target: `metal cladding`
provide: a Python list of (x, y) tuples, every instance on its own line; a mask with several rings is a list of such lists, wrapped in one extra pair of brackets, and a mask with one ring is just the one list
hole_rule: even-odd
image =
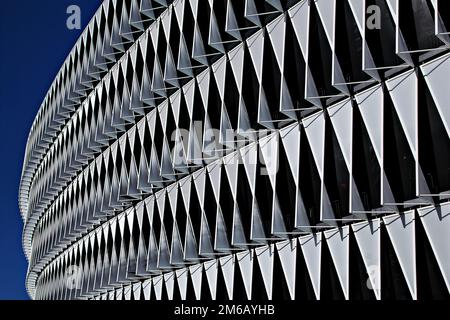
[(450, 88), (450, 9), (448, 1), (344, 0), (105, 0), (72, 50), (51, 87), (32, 126), (27, 145), (20, 191), (20, 207), (24, 222), (23, 246), (29, 262), (27, 289), (33, 299), (415, 299), (449, 297), (450, 282)]

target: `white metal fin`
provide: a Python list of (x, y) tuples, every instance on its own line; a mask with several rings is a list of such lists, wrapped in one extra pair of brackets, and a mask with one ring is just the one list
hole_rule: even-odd
[(254, 255), (253, 251), (249, 250), (241, 252), (240, 252), (236, 254), (236, 259), (238, 263), (244, 284), (245, 289), (248, 299), (252, 299), (252, 291), (253, 271)]
[(450, 291), (450, 251), (448, 247), (450, 242), (450, 205), (448, 202), (437, 207), (427, 207), (418, 209), (419, 216), (421, 220), (430, 243), (448, 290)]
[(296, 278), (295, 271), (296, 264), (297, 246), (297, 240), (288, 240), (276, 243), (276, 246), (280, 260), (286, 282), (290, 293), (291, 299), (295, 300), (295, 282)]
[(266, 246), (255, 248), (255, 255), (258, 261), (261, 273), (264, 283), (268, 298), (270, 301), (272, 298), (273, 279), (274, 263), (274, 245), (272, 244)]
[(404, 276), (413, 299), (417, 300), (416, 256), (415, 222), (414, 211), (410, 211), (403, 214), (395, 214), (383, 217), (383, 220), (391, 241)]
[(345, 226), (345, 227), (324, 231), (324, 235), (339, 279), (344, 295), (347, 300), (349, 299), (349, 226)]
[(309, 235), (298, 238), (303, 256), (305, 260), (309, 275), (315, 294), (317, 300), (320, 300), (321, 261), (322, 239), (322, 233), (321, 232)]
[(448, 135), (450, 135), (450, 109), (448, 106), (448, 101), (450, 101), (450, 91), (448, 88), (448, 76), (450, 73), (450, 54), (448, 54), (422, 65), (421, 67), (424, 77), (435, 103)]
[(381, 265), (380, 242), (380, 219), (374, 219), (374, 220), (352, 224), (352, 228), (366, 268), (372, 291), (373, 290), (377, 300), (381, 300)]

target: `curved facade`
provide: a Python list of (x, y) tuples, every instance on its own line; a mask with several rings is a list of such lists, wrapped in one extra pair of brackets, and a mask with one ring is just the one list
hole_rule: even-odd
[(31, 129), (26, 149), (19, 199), (24, 223), (23, 246), (29, 262), (27, 289), (33, 299), (417, 299), (449, 297), (450, 281), (450, 96), (448, 77), (450, 73), (450, 10), (448, 1), (342, 0), (105, 0), (72, 50), (48, 92)]

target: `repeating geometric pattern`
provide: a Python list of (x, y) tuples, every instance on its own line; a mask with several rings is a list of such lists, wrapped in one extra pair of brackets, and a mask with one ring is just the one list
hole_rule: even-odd
[[(26, 148), (19, 200), (24, 226), (23, 244), (29, 263), (26, 288), (33, 299), (407, 299), (449, 297), (450, 287), (450, 98), (447, 81), (450, 70), (450, 9), (448, 1), (340, 0), (105, 0), (72, 50), (51, 87), (33, 123)], [(371, 28), (372, 10), (379, 15), (381, 29)], [(75, 279), (76, 286), (68, 285), (68, 278)]]

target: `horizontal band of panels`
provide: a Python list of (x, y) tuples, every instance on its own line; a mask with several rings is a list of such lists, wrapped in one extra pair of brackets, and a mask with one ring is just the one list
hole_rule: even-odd
[[(54, 261), (43, 271), (38, 280), (37, 299), (103, 299), (107, 300), (172, 299), (194, 300), (207, 299), (288, 299), (416, 299), (421, 297), (432, 279), (426, 271), (431, 271), (432, 260), (426, 262), (427, 268), (417, 267), (417, 261), (425, 258), (426, 254), (434, 255), (436, 265), (444, 281), (433, 289), (447, 291), (450, 283), (449, 258), (447, 247), (448, 235), (441, 237), (449, 228), (449, 208), (447, 204), (439, 207), (426, 207), (401, 214), (386, 215), (382, 218), (366, 221), (260, 246), (230, 254), (226, 254), (201, 262), (196, 259), (186, 266), (169, 267), (168, 260), (163, 258), (165, 248), (161, 247), (156, 252), (152, 222), (146, 227), (146, 218), (152, 221), (152, 213), (132, 210), (118, 216), (83, 239)], [(150, 229), (151, 238), (145, 239), (146, 228)], [(429, 243), (430, 247), (422, 248), (423, 243)], [(72, 278), (68, 279), (68, 271)]]

